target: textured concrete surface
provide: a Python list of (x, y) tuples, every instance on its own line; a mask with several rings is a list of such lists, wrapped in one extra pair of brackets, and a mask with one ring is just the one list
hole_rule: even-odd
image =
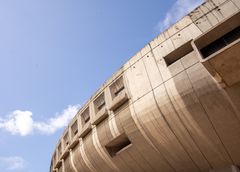
[(200, 6), (158, 36), (138, 52), (97, 91), (79, 111), (65, 130), (57, 145), (53, 155), (50, 170), (52, 172), (156, 172), (238, 172), (240, 164), (240, 58), (239, 36), (230, 44), (206, 57), (202, 56), (202, 49), (232, 30), (240, 26), (240, 0), (208, 0)]

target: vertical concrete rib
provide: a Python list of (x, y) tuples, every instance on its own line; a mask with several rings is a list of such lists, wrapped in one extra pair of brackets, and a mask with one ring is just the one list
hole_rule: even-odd
[(60, 160), (62, 161), (62, 168), (63, 170), (61, 171), (66, 172), (68, 171), (65, 171), (65, 166), (64, 159)]
[[(186, 149), (182, 142), (181, 142), (175, 132), (172, 128), (168, 121), (167, 120), (165, 116), (162, 112), (162, 111), (159, 106), (156, 99), (155, 93), (154, 93), (152, 85), (150, 80), (149, 75), (147, 71), (146, 66), (144, 62), (143, 60), (143, 62), (144, 68), (146, 72), (147, 76), (149, 82), (153, 93), (153, 97), (157, 108), (160, 114), (160, 116), (161, 114), (165, 122), (169, 128), (170, 130), (174, 135), (177, 140), (180, 144), (184, 150), (185, 152), (191, 160), (192, 162), (195, 166), (195, 167), (199, 169), (199, 171), (201, 171), (199, 167), (196, 163), (192, 158), (188, 151)], [(164, 82), (163, 85), (165, 85)]]
[(92, 165), (87, 156), (84, 149), (84, 144), (81, 138), (79, 140), (80, 147), (80, 151), (83, 159), (85, 163), (90, 170), (90, 171), (94, 172), (98, 172), (97, 171), (93, 165)]
[(120, 136), (120, 133), (117, 127), (116, 121), (115, 117), (113, 113), (112, 112), (109, 116), (108, 120), (111, 133), (112, 134), (114, 138), (118, 136), (119, 134)]
[(104, 151), (99, 141), (98, 135), (97, 132), (97, 128), (95, 127), (91, 130), (93, 130), (92, 133), (92, 138), (94, 146), (98, 153), (101, 157), (106, 163), (107, 165), (115, 171), (119, 171), (119, 169), (117, 167), (107, 155)]
[[(178, 118), (186, 131), (190, 137), (190, 138), (193, 142), (195, 146), (196, 146), (198, 150), (206, 161), (210, 168), (211, 167), (212, 167), (210, 163), (203, 153), (202, 152), (198, 145), (195, 141), (190, 133), (184, 123), (180, 117), (178, 112), (177, 111), (170, 98), (170, 96), (168, 92), (164, 81), (163, 82), (163, 86), (166, 92), (166, 96), (167, 95), (171, 105)], [(157, 64), (157, 61), (152, 49), (151, 44), (148, 44), (150, 48), (150, 51), (157, 66), (157, 69), (161, 76), (162, 78), (162, 75)], [(160, 108), (158, 104), (155, 96), (155, 92), (153, 91), (154, 98), (156, 103), (157, 103), (159, 110)], [(191, 158), (192, 160), (198, 168), (200, 169), (200, 167), (198, 167), (197, 162), (196, 162)], [(192, 156), (190, 155), (192, 154), (188, 153), (190, 157)], [(145, 65), (145, 68), (147, 71), (146, 67)], [(187, 149), (186, 152), (188, 152)]]
[[(176, 170), (171, 164), (163, 155), (154, 144), (151, 140), (147, 133), (145, 132), (144, 128), (138, 118), (136, 114), (135, 107), (133, 106), (133, 102), (130, 102), (129, 109), (130, 107), (130, 114), (134, 122), (141, 134), (144, 138), (155, 151), (160, 155), (161, 155), (161, 157), (172, 170), (176, 172)], [(129, 85), (129, 81), (125, 83), (129, 86), (127, 87), (130, 88)], [(128, 80), (127, 76), (126, 79)]]
[(74, 172), (78, 172), (78, 171), (73, 161), (72, 149), (69, 150), (70, 161), (72, 166), (74, 170)]

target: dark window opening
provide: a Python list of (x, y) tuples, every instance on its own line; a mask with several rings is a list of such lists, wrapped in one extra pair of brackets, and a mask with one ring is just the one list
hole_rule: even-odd
[(74, 136), (78, 133), (78, 121), (76, 120), (72, 125), (71, 128), (73, 137)]
[(69, 145), (69, 135), (67, 131), (63, 138), (65, 145), (65, 147)]
[(63, 172), (62, 164), (58, 169), (57, 171), (59, 172)]
[(89, 121), (90, 119), (89, 108), (87, 108), (81, 115), (83, 125)]
[(112, 98), (114, 98), (120, 94), (118, 93), (121, 93), (124, 89), (125, 87), (124, 86), (123, 77), (122, 76), (114, 82), (110, 87), (110, 91), (111, 91)]
[(96, 113), (102, 109), (105, 105), (105, 101), (104, 94), (103, 92), (101, 95), (97, 97), (97, 98), (94, 102), (95, 109)]
[(166, 63), (167, 66), (169, 66), (174, 63), (188, 54), (193, 51), (193, 49), (191, 45), (191, 41), (189, 41), (187, 42), (170, 53), (164, 57), (164, 59)]
[(62, 151), (61, 142), (58, 146), (58, 152), (59, 158), (62, 154)]
[(205, 58), (206, 58), (212, 54), (213, 54), (223, 48), (230, 44), (236, 40), (240, 38), (240, 26), (238, 26), (238, 27), (234, 29), (226, 34), (222, 36), (208, 45), (202, 48), (200, 51), (204, 59)]
[(53, 159), (53, 163), (55, 166), (57, 158), (56, 157), (56, 152), (54, 152)]
[(105, 146), (110, 156), (113, 157), (117, 155), (119, 153), (127, 148), (132, 145), (130, 140), (129, 139), (126, 135), (125, 133), (118, 136), (118, 137), (113, 140)]

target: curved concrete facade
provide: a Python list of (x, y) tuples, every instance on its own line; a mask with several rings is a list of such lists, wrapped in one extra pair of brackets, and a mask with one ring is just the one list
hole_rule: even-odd
[(174, 25), (162, 33), (147, 45), (133, 57), (98, 90), (79, 111), (65, 130), (57, 145), (52, 158), (50, 172), (180, 172), (201, 172), (214, 170), (231, 171), (237, 171), (240, 164), (240, 45), (240, 0), (208, 0)]

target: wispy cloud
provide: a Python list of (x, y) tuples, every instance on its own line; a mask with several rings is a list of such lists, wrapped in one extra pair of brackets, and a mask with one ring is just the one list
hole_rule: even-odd
[(14, 171), (20, 170), (25, 168), (26, 162), (22, 157), (16, 156), (4, 157), (0, 156), (0, 168), (4, 170), (11, 171), (15, 170)]
[(35, 132), (39, 132), (43, 134), (51, 134), (63, 127), (65, 127), (74, 116), (77, 112), (80, 106), (78, 105), (70, 105), (60, 113), (57, 113), (57, 115), (55, 115), (55, 117), (48, 119), (45, 121), (35, 121), (33, 118), (33, 113), (30, 111), (26, 111), (16, 110), (11, 113), (8, 115), (3, 119), (0, 118), (0, 129), (4, 129), (12, 134), (18, 134), (22, 136), (25, 136), (31, 134)]
[(203, 0), (176, 0), (176, 1), (170, 9), (166, 14), (163, 20), (162, 20), (158, 23), (157, 28), (158, 32), (162, 32), (170, 26), (176, 22), (195, 8), (203, 2), (205, 1)]

